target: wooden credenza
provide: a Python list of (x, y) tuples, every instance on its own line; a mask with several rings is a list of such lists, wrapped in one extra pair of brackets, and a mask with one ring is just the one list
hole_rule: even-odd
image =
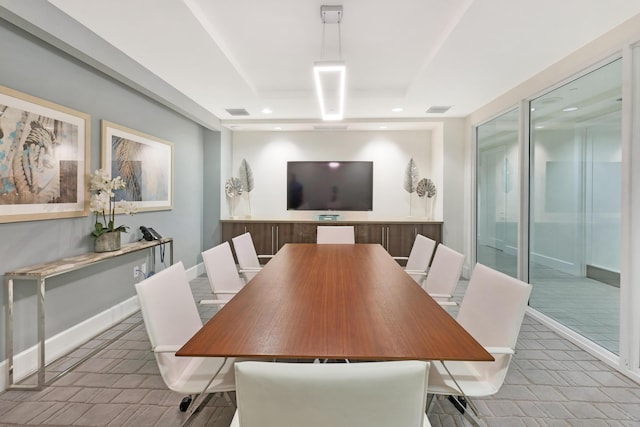
[(316, 230), (318, 225), (354, 225), (356, 243), (379, 243), (388, 251), (391, 256), (408, 256), (412, 247), (416, 235), (421, 234), (434, 240), (438, 243), (442, 243), (442, 221), (409, 221), (405, 220), (375, 221), (367, 221), (275, 220), (243, 219), (223, 219), (221, 223), (222, 241), (230, 241), (234, 237), (250, 231), (257, 253), (262, 254), (275, 254), (285, 243), (316, 243)]

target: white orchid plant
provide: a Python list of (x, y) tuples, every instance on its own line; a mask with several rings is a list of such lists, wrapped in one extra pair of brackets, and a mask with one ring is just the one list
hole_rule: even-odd
[(94, 229), (91, 234), (92, 238), (97, 238), (105, 233), (114, 231), (127, 232), (129, 227), (124, 225), (115, 226), (115, 217), (116, 209), (120, 212), (131, 215), (135, 213), (135, 206), (130, 202), (123, 200), (115, 202), (115, 190), (124, 189), (127, 183), (119, 176), (115, 178), (111, 179), (109, 172), (103, 169), (98, 169), (90, 176), (90, 190), (95, 192), (90, 199), (90, 209), (95, 215), (95, 222)]

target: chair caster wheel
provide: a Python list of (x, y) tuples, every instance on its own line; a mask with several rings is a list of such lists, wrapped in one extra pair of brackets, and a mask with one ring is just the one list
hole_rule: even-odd
[(467, 407), (467, 403), (465, 398), (460, 396), (459, 398), (458, 396), (458, 400), (462, 405), (462, 406), (466, 408)]
[(458, 397), (450, 395), (448, 399), (461, 414), (464, 414), (467, 406), (467, 403), (464, 397)]
[(186, 397), (184, 397), (180, 403), (179, 408), (180, 411), (182, 412), (186, 412), (190, 405), (192, 401), (192, 398), (188, 396)]

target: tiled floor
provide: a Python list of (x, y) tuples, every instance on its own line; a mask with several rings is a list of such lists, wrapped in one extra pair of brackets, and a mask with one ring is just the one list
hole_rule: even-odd
[(615, 354), (620, 354), (619, 336), (620, 326), (620, 292), (619, 288), (591, 279), (571, 277), (562, 279), (532, 279), (533, 287), (530, 305), (538, 311), (564, 325)]
[[(504, 386), (495, 397), (474, 400), (482, 413), (482, 421), (490, 426), (640, 426), (640, 386), (560, 337), (531, 318), (526, 317), (522, 327), (517, 350)], [(6, 391), (0, 395), (0, 426), (24, 426), (28, 425), (57, 426), (178, 426), (184, 416), (176, 408), (182, 396), (167, 390), (160, 377), (152, 355), (143, 325), (140, 325), (43, 391)], [(214, 397), (192, 422), (192, 426), (228, 426), (234, 411), (222, 397)], [(61, 370), (102, 342), (142, 319), (136, 314), (55, 364), (50, 371)], [(462, 426), (468, 424), (447, 400), (435, 402), (429, 416), (433, 426)], [(210, 298), (210, 292), (205, 277), (192, 281), (195, 299)], [(203, 319), (213, 315), (213, 307), (201, 307)], [(463, 285), (457, 294), (462, 295)]]
[[(620, 306), (620, 288), (585, 277), (579, 277), (538, 264), (532, 267), (530, 281), (533, 285), (530, 304), (533, 308), (594, 342), (615, 354), (619, 354)], [(515, 276), (517, 261), (516, 257), (491, 247), (483, 246), (478, 249), (478, 257), (487, 265), (510, 275)]]

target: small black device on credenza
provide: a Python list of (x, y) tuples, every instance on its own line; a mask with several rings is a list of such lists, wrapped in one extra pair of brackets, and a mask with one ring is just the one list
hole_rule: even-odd
[(287, 210), (351, 211), (373, 211), (373, 161), (289, 161), (287, 165)]
[(143, 239), (149, 241), (158, 240), (162, 239), (162, 236), (152, 228), (143, 226), (139, 226), (142, 233)]

